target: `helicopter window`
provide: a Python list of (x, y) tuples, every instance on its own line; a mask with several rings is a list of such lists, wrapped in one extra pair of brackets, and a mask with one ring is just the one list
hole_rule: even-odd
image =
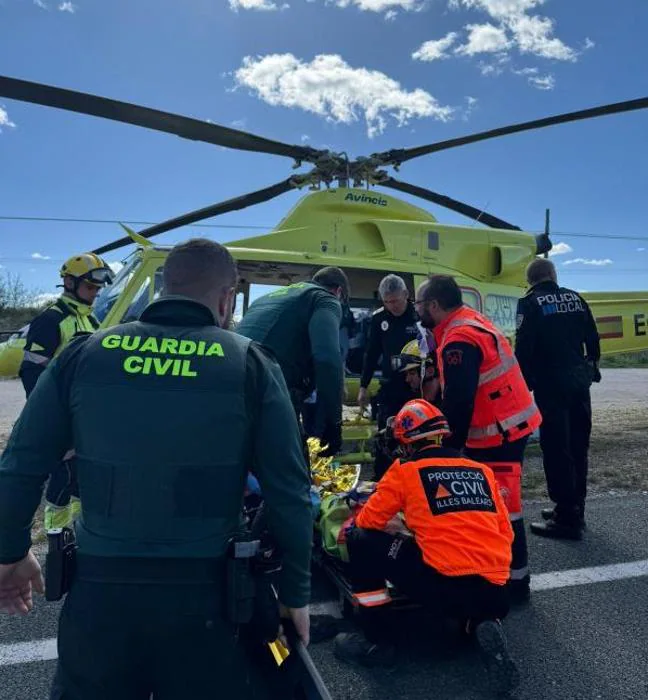
[(472, 289), (465, 288), (461, 288), (462, 298), (464, 303), (477, 311), (481, 311), (481, 298), (478, 292)]
[(428, 250), (439, 250), (439, 236), (438, 232), (430, 231), (428, 233)]
[(121, 320), (121, 323), (137, 320), (147, 305), (148, 305), (151, 294), (150, 283), (152, 278), (148, 277), (142, 282), (140, 287), (134, 296), (132, 301)]
[(102, 322), (116, 302), (128, 283), (131, 279), (135, 271), (141, 262), (141, 258), (135, 254), (131, 258), (126, 260), (124, 266), (117, 274), (112, 284), (106, 286), (100, 291), (95, 300), (94, 307), (94, 314), (97, 319)]
[(153, 301), (159, 298), (162, 292), (163, 284), (163, 269), (161, 265), (156, 271), (154, 277), (153, 291), (152, 300)]
[(515, 321), (518, 298), (504, 295), (488, 294), (485, 300), (485, 312), (487, 317), (507, 336), (511, 336), (515, 335), (516, 325)]

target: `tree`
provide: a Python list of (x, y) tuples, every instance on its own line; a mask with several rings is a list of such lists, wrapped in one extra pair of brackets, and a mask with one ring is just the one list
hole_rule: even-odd
[(0, 276), (0, 312), (9, 309), (15, 309), (29, 306), (33, 304), (33, 296), (29, 291), (22, 281), (19, 275), (6, 272)]

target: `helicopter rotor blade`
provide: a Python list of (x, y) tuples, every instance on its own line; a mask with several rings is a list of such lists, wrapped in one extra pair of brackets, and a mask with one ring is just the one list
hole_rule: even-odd
[(432, 153), (510, 134), (542, 128), (549, 126), (614, 114), (648, 108), (648, 97), (633, 100), (605, 105), (511, 125), (418, 147), (402, 149), (395, 149), (375, 155), (382, 163), (387, 164), (399, 165), (411, 159)]
[(459, 201), (424, 188), (397, 180), (389, 176), (388, 178), (379, 182), (378, 185), (387, 187), (422, 198), (449, 209), (494, 228), (521, 231), (519, 227)]
[[(289, 191), (297, 186), (293, 179), (289, 178), (272, 186), (206, 207), (160, 223), (138, 232), (138, 235), (148, 238), (206, 219), (261, 203), (274, 198)], [(127, 236), (99, 247), (91, 252), (100, 255), (133, 243), (133, 239)]]
[(310, 147), (291, 145), (257, 136), (250, 133), (200, 120), (90, 94), (4, 76), (0, 76), (0, 96), (10, 99), (42, 105), (143, 127), (172, 134), (187, 139), (234, 149), (266, 153), (288, 157), (300, 161), (313, 162), (322, 152)]

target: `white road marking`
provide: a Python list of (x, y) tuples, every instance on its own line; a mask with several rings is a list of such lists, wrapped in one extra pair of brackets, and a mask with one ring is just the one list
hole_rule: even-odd
[(0, 666), (27, 663), (31, 662), (52, 660), (57, 658), (57, 651), (56, 638), (36, 640), (12, 644), (4, 644), (0, 645)]
[(542, 591), (588, 584), (648, 576), (648, 560), (639, 561), (561, 571), (531, 575), (531, 591)]
[[(639, 561), (536, 574), (531, 575), (531, 589), (536, 592), (634, 578), (648, 575), (648, 559)], [(56, 637), (19, 643), (0, 645), (0, 666), (52, 660), (57, 658)], [(336, 600), (310, 604), (310, 612), (314, 615), (331, 615), (337, 618), (341, 617), (340, 607)]]

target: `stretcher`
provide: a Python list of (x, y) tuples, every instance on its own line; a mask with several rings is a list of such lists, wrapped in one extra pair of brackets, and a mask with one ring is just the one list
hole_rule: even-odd
[[(359, 605), (353, 593), (350, 581), (348, 555), (346, 548), (346, 529), (352, 525), (354, 513), (375, 489), (375, 482), (362, 480), (363, 467), (368, 463), (374, 463), (374, 454), (365, 452), (351, 453), (335, 458), (319, 458), (318, 454), (320, 447), (317, 440), (311, 439), (308, 443), (313, 481), (313, 487), (319, 499), (319, 508), (314, 520), (314, 533), (313, 562), (337, 590), (341, 614), (346, 617), (354, 617)], [(397, 590), (391, 583), (386, 582), (391, 598), (390, 606), (394, 609), (414, 609), (420, 607)], [(366, 440), (376, 438), (375, 427), (358, 423), (347, 426), (348, 434)], [(381, 449), (381, 444), (376, 442), (373, 449)]]

